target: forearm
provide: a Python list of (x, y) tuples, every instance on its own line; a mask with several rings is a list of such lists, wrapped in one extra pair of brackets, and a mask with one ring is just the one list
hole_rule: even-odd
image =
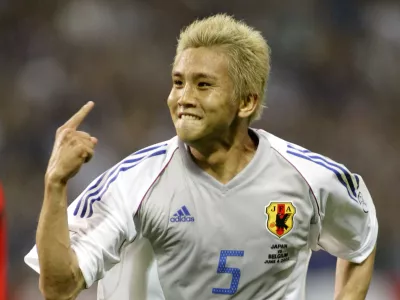
[(372, 276), (374, 264), (375, 254), (375, 248), (372, 253), (360, 264), (353, 263), (339, 258), (338, 257), (336, 270), (335, 291), (335, 300), (364, 300), (366, 297)]
[(45, 189), (42, 210), (40, 215), (36, 239), (41, 274), (40, 277), (40, 288), (46, 299), (53, 299), (54, 296), (57, 299), (73, 299), (76, 294), (80, 291), (83, 285), (83, 277), (79, 269), (76, 256), (71, 247), (68, 227), (67, 208), (67, 189), (66, 184), (62, 184), (58, 182), (46, 177), (45, 184)]

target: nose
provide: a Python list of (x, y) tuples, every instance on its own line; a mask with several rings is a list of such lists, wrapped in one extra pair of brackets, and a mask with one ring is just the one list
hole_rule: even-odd
[(180, 95), (179, 94), (178, 102), (177, 102), (179, 106), (186, 107), (192, 107), (196, 106), (195, 96), (193, 90), (190, 86), (189, 84), (186, 84)]

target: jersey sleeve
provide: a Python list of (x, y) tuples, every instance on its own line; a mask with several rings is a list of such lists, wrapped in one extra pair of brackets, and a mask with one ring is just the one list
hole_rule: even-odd
[(323, 249), (334, 256), (357, 263), (364, 261), (374, 249), (378, 233), (378, 225), (374, 203), (362, 177), (349, 171), (345, 166), (334, 161), (327, 157), (310, 151), (300, 146), (285, 141), (269, 134), (268, 136), (274, 146), (298, 171), (310, 187), (312, 203), (316, 204), (314, 211), (317, 217), (315, 222), (310, 224), (310, 238), (309, 242), (310, 248), (314, 250)]
[[(70, 235), (71, 246), (77, 257), (79, 265), (86, 282), (86, 286), (89, 287), (97, 280), (103, 277), (106, 271), (120, 261), (120, 251), (121, 247), (124, 242), (132, 242), (136, 235), (136, 232), (131, 213), (127, 208), (123, 200), (117, 195), (119, 194), (118, 187), (114, 185), (103, 194), (100, 201), (90, 201), (96, 198), (97, 194), (90, 197), (89, 195), (95, 192), (94, 186), (98, 178), (68, 207), (68, 223)], [(25, 258), (25, 262), (36, 271), (40, 272), (36, 245)]]
[[(167, 151), (165, 146), (154, 146), (140, 151), (121, 162), (94, 180), (68, 208), (68, 223), (70, 234), (71, 246), (77, 256), (79, 265), (86, 282), (86, 287), (90, 287), (94, 282), (104, 277), (105, 273), (121, 260), (121, 247), (127, 243), (132, 243), (138, 234), (135, 226), (134, 217), (146, 192), (161, 172), (165, 159), (165, 155)], [(36, 271), (40, 272), (36, 245), (25, 258), (25, 262)]]
[(98, 283), (98, 299), (107, 300), (136, 299), (146, 299), (147, 294), (147, 299), (156, 300), (164, 299), (162, 290), (158, 276), (157, 270), (157, 266), (154, 259), (154, 253), (149, 241), (146, 238), (136, 239), (134, 243), (124, 246), (122, 252), (121, 262), (112, 268)]
[(321, 230), (318, 245), (326, 251), (335, 256), (356, 263), (360, 263), (366, 259), (375, 247), (378, 231), (378, 224), (374, 205), (370, 194), (361, 176), (351, 173), (346, 170), (343, 174), (338, 172), (334, 173), (323, 183), (319, 192), (321, 208)]

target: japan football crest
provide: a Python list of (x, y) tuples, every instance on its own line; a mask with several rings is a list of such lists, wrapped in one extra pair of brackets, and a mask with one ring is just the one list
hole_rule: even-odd
[(283, 237), (285, 235), (291, 231), (294, 225), (294, 216), (296, 212), (296, 209), (292, 202), (270, 202), (270, 204), (265, 207), (265, 213), (267, 216), (266, 227), (271, 233), (279, 238)]

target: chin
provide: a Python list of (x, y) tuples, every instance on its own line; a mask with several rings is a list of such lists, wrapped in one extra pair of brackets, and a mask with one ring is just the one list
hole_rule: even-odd
[(181, 139), (184, 143), (188, 144), (192, 144), (198, 140), (199, 140), (200, 137), (195, 134), (186, 132), (177, 131), (177, 134), (180, 140)]
[(178, 137), (185, 143), (188, 144), (192, 144), (199, 140), (203, 135), (200, 133), (202, 132), (197, 132), (197, 130), (195, 130), (188, 128), (176, 128), (176, 132)]

